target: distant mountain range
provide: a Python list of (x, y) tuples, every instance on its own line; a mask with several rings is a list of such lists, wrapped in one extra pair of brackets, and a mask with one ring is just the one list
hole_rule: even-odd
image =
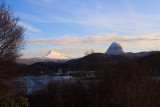
[(113, 68), (112, 70), (114, 70), (114, 67), (119, 67), (132, 62), (134, 67), (134, 64), (139, 64), (141, 68), (141, 66), (146, 67), (146, 71), (148, 68), (148, 67), (154, 71), (159, 71), (160, 69), (160, 52), (155, 52), (145, 53), (141, 52), (143, 53), (137, 53), (135, 54), (129, 53), (127, 57), (127, 54), (119, 55), (110, 55), (103, 53), (93, 53), (85, 56), (81, 58), (73, 59), (70, 60), (62, 63), (50, 62), (39, 62), (26, 66), (26, 74), (33, 75), (42, 75), (41, 72), (42, 70), (43, 72), (43, 74), (47, 74), (52, 75), (52, 73), (54, 73), (58, 72), (58, 69), (62, 69), (64, 73), (67, 72), (72, 71), (70, 72), (85, 71), (108, 71), (108, 69)]
[[(54, 51), (49, 51), (46, 55), (42, 57), (32, 58), (24, 58), (17, 61), (19, 63), (25, 64), (29, 65), (37, 62), (50, 62), (63, 63), (63, 62), (76, 60), (78, 59), (73, 59), (61, 53)], [(123, 49), (119, 43), (115, 42), (113, 42), (109, 47), (105, 53), (96, 53), (103, 58), (105, 57), (102, 57), (107, 55), (107, 59), (116, 59), (114, 58), (110, 58), (114, 56), (115, 58), (117, 54), (118, 56), (120, 55), (124, 57), (133, 58), (138, 58), (146, 56), (152, 53), (153, 52), (146, 52), (134, 53), (130, 52), (126, 53), (123, 51)], [(82, 58), (77, 58), (80, 59)]]

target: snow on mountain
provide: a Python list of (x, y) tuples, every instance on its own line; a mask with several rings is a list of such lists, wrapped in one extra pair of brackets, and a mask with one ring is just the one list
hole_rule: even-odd
[(30, 58), (24, 58), (16, 61), (19, 63), (28, 64), (28, 65), (38, 62), (55, 62), (60, 63), (65, 62), (71, 59), (72, 58), (68, 57), (65, 55), (61, 53), (54, 51), (50, 51), (50, 53), (49, 51), (47, 55), (46, 53), (46, 55), (42, 57)]
[(120, 44), (115, 42), (113, 42), (105, 53), (111, 55), (117, 55), (124, 54), (124, 52)]
[(55, 51), (50, 51), (47, 55), (42, 58), (51, 59), (70, 59), (70, 58), (63, 54)]

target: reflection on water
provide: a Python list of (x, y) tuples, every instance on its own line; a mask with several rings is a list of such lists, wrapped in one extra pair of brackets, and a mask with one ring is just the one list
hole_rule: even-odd
[(28, 94), (32, 93), (33, 91), (37, 91), (41, 89), (43, 88), (41, 87), (45, 87), (49, 82), (49, 81), (56, 80), (61, 80), (70, 79), (73, 77), (69, 76), (22, 76), (20, 77), (13, 78), (10, 80), (6, 80), (4, 81), (6, 85), (7, 84), (9, 86), (11, 86), (15, 88), (17, 88), (13, 86), (18, 86), (15, 84), (19, 83), (23, 83), (24, 86), (23, 87), (25, 86), (27, 90), (26, 90)]

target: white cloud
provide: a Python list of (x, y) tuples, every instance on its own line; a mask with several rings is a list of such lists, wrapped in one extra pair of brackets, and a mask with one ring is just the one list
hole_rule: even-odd
[[(118, 32), (134, 34), (144, 34), (160, 33), (159, 29), (160, 29), (159, 23), (160, 21), (160, 17), (159, 12), (152, 8), (153, 12), (145, 12), (141, 11), (144, 10), (148, 10), (142, 6), (142, 8), (138, 7), (142, 10), (135, 9), (134, 4), (133, 5), (131, 1), (122, 0), (122, 1), (119, 5), (115, 5), (117, 4), (113, 2), (113, 5), (111, 2), (111, 7), (106, 1), (88, 0), (85, 1), (77, 0), (78, 1), (72, 0), (67, 1), (63, 0), (25, 0), (33, 4), (37, 4), (38, 12), (37, 10), (33, 11), (37, 13), (38, 14), (28, 15), (20, 15), (23, 17), (27, 17), (27, 20), (40, 22), (54, 24), (52, 23), (75, 24), (80, 25), (90, 30), (95, 29), (101, 31), (106, 31), (110, 30), (114, 32)], [(43, 5), (46, 8), (42, 8)], [(119, 10), (115, 9), (119, 8)], [(38, 11), (41, 10), (42, 9), (42, 11)]]
[(44, 6), (44, 4), (48, 4), (56, 0), (25, 0), (36, 5)]
[(34, 27), (33, 26), (23, 22), (19, 22), (19, 25), (23, 26), (25, 28), (30, 31), (34, 32), (38, 32), (36, 33), (41, 32), (41, 30)]
[[(133, 34), (143, 34), (156, 33), (160, 33), (159, 28), (160, 28), (159, 25), (160, 17), (159, 15), (143, 14), (144, 15), (139, 14), (131, 13), (125, 16), (121, 15), (112, 15), (114, 14), (108, 15), (107, 14), (101, 12), (92, 10), (85, 12), (81, 10), (73, 11), (69, 11), (68, 9), (67, 14), (71, 17), (66, 16), (53, 14), (53, 12), (51, 13), (47, 11), (46, 13), (44, 12), (39, 14), (39, 16), (21, 13), (19, 15), (26, 19), (31, 21), (43, 23), (51, 23), (51, 24), (55, 23), (74, 24), (81, 25), (86, 28), (89, 29), (96, 29), (101, 31), (102, 30), (107, 30), (105, 31), (111, 30), (115, 32), (123, 32)], [(156, 20), (155, 18), (156, 16)], [(79, 14), (80, 13), (82, 14)], [(92, 13), (94, 14), (91, 14)]]
[(148, 35), (143, 35), (127, 36), (118, 36), (114, 33), (110, 34), (108, 34), (101, 36), (103, 35), (92, 35), (81, 37), (77, 36), (73, 36), (67, 35), (51, 38), (32, 39), (29, 39), (27, 40), (27, 44), (36, 45), (50, 45), (48, 44), (53, 45), (80, 45), (97, 44), (110, 43), (115, 41), (126, 44), (127, 43), (135, 43), (148, 44), (148, 43), (156, 45), (160, 45), (160, 34)]

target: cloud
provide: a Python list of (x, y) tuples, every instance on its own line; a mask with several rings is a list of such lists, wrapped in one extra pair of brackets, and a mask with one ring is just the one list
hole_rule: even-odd
[(44, 4), (48, 4), (47, 5), (56, 0), (26, 0), (26, 1), (36, 5), (44, 6)]
[(110, 43), (115, 41), (123, 44), (129, 43), (133, 43), (148, 44), (148, 43), (156, 45), (160, 45), (160, 34), (148, 35), (143, 35), (127, 36), (117, 36), (116, 33), (110, 33), (112, 34), (98, 35), (91, 35), (82, 37), (78, 36), (76, 36), (66, 35), (57, 37), (49, 38), (32, 39), (28, 39), (27, 42), (27, 44), (34, 45), (58, 45), (56, 46), (61, 45), (82, 45), (97, 44)]
[[(49, 23), (54, 23), (75, 24), (81, 25), (89, 29), (93, 29), (95, 28), (101, 30), (101, 29), (106, 30), (113, 30), (117, 32), (127, 32), (136, 34), (149, 33), (160, 33), (159, 30), (160, 26), (159, 28), (160, 17), (159, 13), (148, 13), (150, 12), (145, 13), (141, 10), (137, 11), (132, 5), (125, 5), (126, 1), (126, 0), (122, 1), (121, 5), (117, 5), (118, 7), (117, 6), (112, 4), (113, 6), (111, 9), (110, 6), (106, 6), (104, 1), (93, 1), (87, 0), (86, 2), (79, 0), (81, 1), (77, 1), (71, 0), (71, 1), (51, 0), (27, 0), (27, 1), (32, 3), (41, 5), (46, 7), (43, 11), (38, 14), (42, 14), (34, 21), (37, 21)], [(121, 8), (117, 11), (116, 8)], [(103, 8), (104, 9), (99, 9), (99, 8)], [(48, 7), (50, 11), (48, 11)]]
[[(136, 34), (145, 34), (160, 33), (160, 28), (159, 24), (160, 20), (160, 15), (158, 10), (158, 6), (153, 8), (154, 5), (152, 6), (153, 1), (148, 2), (147, 7), (151, 7), (149, 8), (145, 8), (146, 2), (143, 1), (144, 6), (138, 5), (140, 4), (136, 1), (129, 1), (123, 0), (120, 2), (110, 2), (103, 0), (98, 0), (100, 1), (94, 0), (67, 0), (69, 1), (63, 0), (24, 0), (30, 3), (31, 3), (35, 6), (36, 3), (36, 9), (29, 10), (34, 12), (28, 13), (21, 12), (24, 13), (19, 15), (26, 19), (24, 20), (30, 20), (28, 21), (53, 24), (53, 26), (64, 24), (68, 26), (77, 25), (78, 25), (77, 29), (79, 29), (78, 27), (80, 26), (89, 31), (89, 30), (94, 32), (95, 30), (99, 33), (108, 31), (111, 32), (125, 33)], [(62, 25), (61, 27), (66, 27)]]
[[(105, 42), (106, 38), (102, 36), (96, 35), (91, 35), (82, 37), (78, 36), (65, 35), (63, 36), (55, 37), (51, 38), (47, 38), (33, 39), (29, 39), (27, 40), (27, 44), (36, 45), (46, 45), (50, 44), (55, 45), (81, 45), (94, 44), (107, 42), (106, 41)], [(112, 33), (110, 34), (106, 34), (107, 36), (116, 35), (113, 33), (112, 35)]]
[(41, 33), (41, 30), (34, 27), (33, 26), (23, 22), (19, 22), (19, 25), (23, 26), (25, 28), (30, 31), (39, 33), (40, 31)]

